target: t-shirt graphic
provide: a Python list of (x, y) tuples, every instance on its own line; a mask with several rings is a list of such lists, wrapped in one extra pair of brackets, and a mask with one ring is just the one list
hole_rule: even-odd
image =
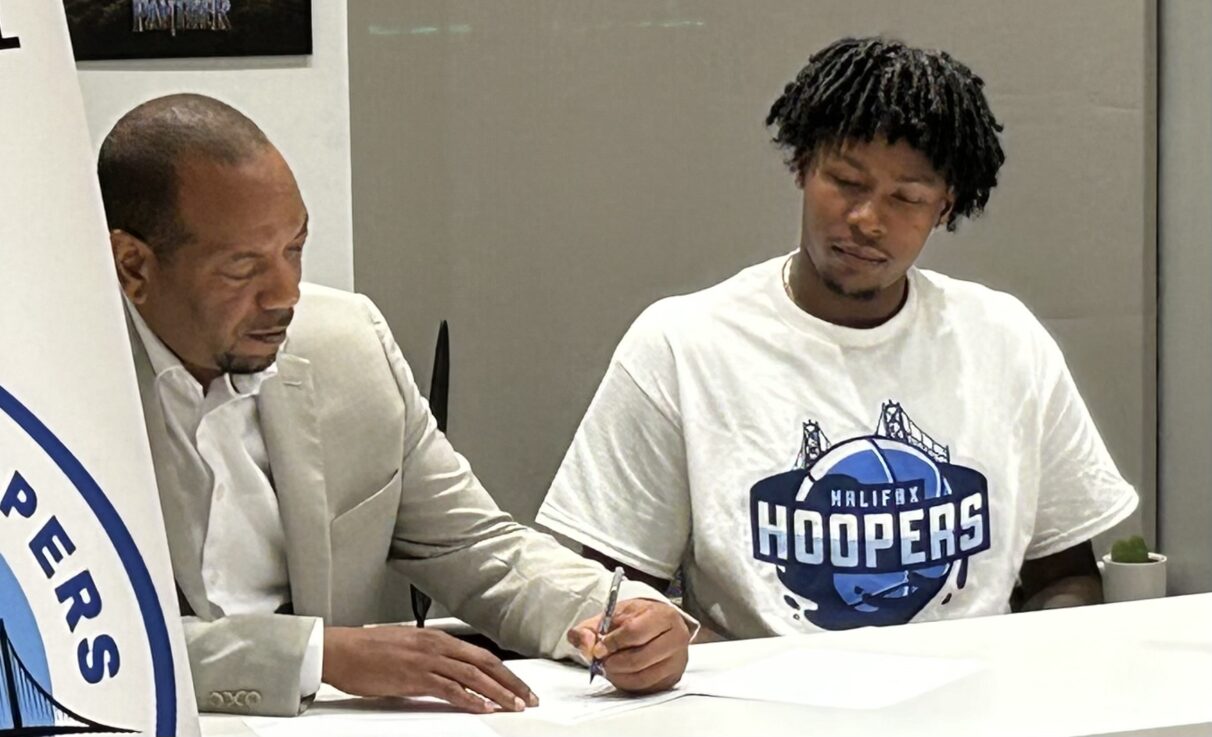
[(907, 623), (939, 594), (954, 572), (954, 587), (962, 590), (967, 580), (968, 558), (991, 547), (987, 478), (974, 469), (950, 463), (950, 450), (918, 429), (898, 402), (884, 402), (875, 434), (853, 438), (831, 445), (817, 421), (804, 422), (801, 450), (793, 469), (758, 481), (749, 492), (753, 557), (776, 566), (778, 578), (787, 591), (783, 599), (794, 609), (787, 614), (828, 630)]

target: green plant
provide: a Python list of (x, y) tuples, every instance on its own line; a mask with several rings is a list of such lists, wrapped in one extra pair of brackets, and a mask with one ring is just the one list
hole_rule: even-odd
[(1148, 548), (1143, 538), (1137, 534), (1129, 538), (1119, 540), (1114, 543), (1111, 550), (1111, 561), (1119, 563), (1147, 563), (1151, 562)]

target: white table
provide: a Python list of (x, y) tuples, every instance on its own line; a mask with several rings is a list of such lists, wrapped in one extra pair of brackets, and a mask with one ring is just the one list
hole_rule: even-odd
[[(943, 737), (1061, 737), (1116, 734), (1148, 736), (1212, 735), (1212, 593), (1147, 601), (1024, 614), (693, 646), (690, 666), (697, 671), (729, 668), (791, 647), (982, 659), (986, 669), (920, 697), (875, 711), (844, 710), (693, 696), (573, 726), (546, 723), (522, 713), (480, 717), (502, 735), (700, 735), (859, 735)], [(206, 737), (252, 734), (237, 716), (203, 716), (201, 729)], [(322, 696), (307, 714), (333, 713)]]

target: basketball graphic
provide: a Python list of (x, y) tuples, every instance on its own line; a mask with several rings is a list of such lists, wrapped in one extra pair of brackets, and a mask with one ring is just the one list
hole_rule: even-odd
[(755, 558), (775, 564), (778, 580), (793, 596), (783, 596), (808, 622), (825, 629), (906, 623), (939, 594), (953, 577), (956, 589), (964, 586), (968, 557), (988, 548), (987, 492), (984, 476), (974, 470), (949, 463), (949, 449), (931, 440), (910, 421), (897, 403), (886, 403), (876, 434), (849, 439), (830, 447), (816, 423), (807, 423), (798, 468), (761, 480), (751, 491), (751, 515)]
[[(921, 451), (898, 441), (881, 438), (863, 438), (849, 441), (831, 449), (810, 468), (800, 491), (811, 496), (815, 480), (831, 475), (853, 478), (857, 484), (876, 484), (904, 482), (921, 483), (923, 496), (929, 500), (951, 492), (936, 465)], [(832, 582), (837, 594), (845, 604), (858, 612), (871, 613), (879, 611), (881, 606), (897, 607), (924, 597), (927, 601), (940, 590), (951, 567), (949, 562), (912, 571), (903, 570), (887, 573), (855, 574), (835, 573)], [(817, 493), (829, 493), (819, 487)]]

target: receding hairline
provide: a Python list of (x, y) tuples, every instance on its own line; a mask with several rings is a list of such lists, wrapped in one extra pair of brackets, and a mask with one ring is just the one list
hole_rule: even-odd
[(272, 144), (261, 128), (246, 115), (231, 105), (212, 97), (194, 93), (178, 93), (151, 99), (134, 107), (118, 120), (102, 144), (102, 157), (106, 148), (135, 146), (142, 142), (156, 146), (158, 152), (175, 158), (187, 152), (191, 154), (229, 163), (238, 163)]
[(177, 93), (148, 100), (131, 109), (117, 121), (102, 143), (98, 159), (98, 174), (109, 227), (130, 232), (167, 252), (189, 238), (178, 216), (177, 202), (180, 186), (179, 167), (187, 157), (227, 165), (238, 165), (275, 148), (263, 131), (246, 115), (231, 105), (209, 96), (193, 93)]

